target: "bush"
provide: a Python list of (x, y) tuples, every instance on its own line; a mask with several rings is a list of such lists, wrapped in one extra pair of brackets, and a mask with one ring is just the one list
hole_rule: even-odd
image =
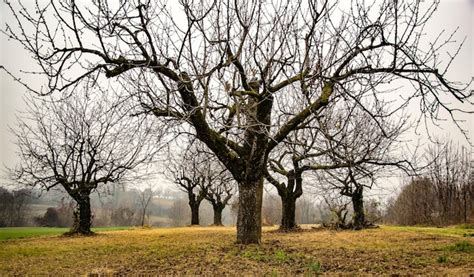
[(36, 224), (40, 226), (47, 227), (67, 227), (72, 226), (73, 222), (73, 209), (71, 205), (68, 206), (62, 205), (57, 208), (52, 207), (48, 208), (43, 216), (34, 218)]

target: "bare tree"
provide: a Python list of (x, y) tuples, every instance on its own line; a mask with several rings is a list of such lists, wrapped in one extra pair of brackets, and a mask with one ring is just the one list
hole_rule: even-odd
[(182, 155), (170, 161), (168, 168), (168, 172), (172, 179), (177, 185), (179, 189), (186, 193), (188, 197), (188, 201), (191, 211), (191, 225), (199, 225), (199, 211), (201, 203), (205, 198), (207, 193), (207, 189), (209, 185), (209, 178), (210, 166), (207, 162), (207, 157), (202, 156), (199, 146), (190, 142)]
[(141, 209), (141, 220), (140, 222), (141, 226), (145, 226), (145, 218), (149, 216), (148, 211), (148, 210), (150, 203), (155, 195), (156, 195), (156, 191), (154, 190), (152, 185), (151, 184), (146, 188), (144, 189), (139, 191), (138, 197), (138, 201)]
[[(60, 103), (56, 99), (50, 98), (32, 99), (29, 103), (29, 112), (19, 119), (19, 128), (15, 130), (20, 161), (16, 167), (11, 170), (12, 178), (21, 185), (30, 186), (37, 186), (47, 190), (57, 187), (62, 187), (74, 200), (78, 205), (75, 215), (75, 222), (71, 232), (87, 235), (92, 233), (91, 228), (91, 213), (90, 196), (91, 192), (105, 186), (110, 183), (122, 181), (139, 166), (150, 161), (157, 149), (159, 136), (157, 131), (150, 128), (148, 120), (136, 117), (129, 117), (126, 111), (121, 111), (121, 106), (111, 102), (111, 96), (103, 92), (99, 95), (88, 92), (84, 94), (75, 93), (72, 97), (61, 99)], [(148, 143), (151, 138), (155, 139), (153, 144)]]
[[(317, 157), (324, 159), (326, 164), (332, 164), (332, 166), (318, 167), (318, 163), (310, 169), (324, 169), (324, 171), (315, 173), (319, 179), (319, 185), (324, 191), (331, 190), (336, 190), (342, 195), (350, 197), (352, 201), (353, 214), (352, 227), (359, 230), (366, 226), (363, 195), (365, 189), (371, 189), (378, 178), (398, 170), (405, 173), (413, 174), (416, 170), (412, 161), (414, 159), (402, 151), (404, 148), (399, 139), (409, 127), (406, 117), (395, 120), (387, 117), (374, 120), (365, 117), (363, 110), (359, 108), (346, 107), (326, 114), (324, 122), (320, 122), (321, 130), (326, 140), (324, 142), (325, 155)], [(387, 109), (384, 105), (379, 105), (375, 108), (380, 110)]]
[[(358, 212), (363, 211), (363, 184), (354, 181), (360, 177), (354, 177), (354, 171), (360, 171), (359, 175), (363, 173), (365, 177), (375, 176), (377, 172), (388, 166), (409, 170), (411, 165), (408, 160), (397, 157), (392, 153), (394, 149), (398, 150), (402, 146), (398, 143), (398, 139), (407, 129), (407, 121), (403, 118), (394, 123), (385, 118), (377, 121), (366, 118), (362, 109), (356, 106), (342, 107), (331, 105), (326, 110), (322, 116), (314, 121), (307, 124), (303, 128), (293, 132), (280, 147), (275, 149), (269, 158), (269, 169), (266, 173), (266, 179), (275, 186), (282, 201), (282, 214), (281, 229), (287, 231), (296, 228), (295, 213), (296, 201), (303, 193), (303, 174), (308, 171), (325, 171), (316, 178), (323, 179), (318, 183), (325, 188), (329, 186), (347, 196), (353, 197), (355, 206)], [(280, 182), (270, 171), (286, 178), (286, 182)], [(331, 189), (322, 189), (321, 193), (325, 194)], [(377, 109), (382, 110), (383, 106), (379, 105)], [(370, 188), (372, 183), (365, 185)], [(349, 180), (349, 175), (355, 178)]]
[(218, 226), (222, 226), (222, 213), (225, 208), (229, 203), (234, 193), (235, 189), (235, 184), (233, 184), (233, 178), (229, 174), (227, 170), (219, 165), (218, 161), (214, 161), (211, 165), (211, 171), (207, 181), (208, 181), (205, 191), (205, 199), (212, 205), (214, 214), (213, 221), (213, 225)]
[[(334, 218), (335, 222), (329, 225), (329, 227), (333, 227), (337, 229), (343, 229), (347, 228), (347, 217), (349, 213), (348, 204), (349, 206), (350, 202), (343, 198), (345, 197), (330, 195), (323, 196), (324, 202), (332, 213)], [(323, 222), (323, 226), (328, 224)]]
[[(452, 105), (455, 101), (469, 101), (470, 94), (464, 88), (446, 79), (445, 74), (457, 52), (457, 47), (442, 64), (437, 53), (455, 40), (450, 36), (448, 40), (438, 39), (423, 48), (422, 30), (437, 7), (438, 1), (426, 5), (419, 1), (375, 1), (370, 4), (357, 0), (346, 7), (330, 1), (231, 1), (218, 0), (197, 2), (185, 0), (179, 2), (180, 7), (171, 7), (161, 0), (111, 3), (102, 0), (84, 4), (73, 1), (50, 2), (41, 7), (38, 2), (33, 9), (7, 3), (16, 20), (4, 29), (5, 34), (23, 45), (33, 56), (47, 82), (43, 90), (27, 87), (40, 93), (48, 93), (72, 89), (85, 78), (91, 76), (101, 81), (102, 76), (116, 79), (143, 108), (143, 112), (164, 119), (174, 119), (193, 129), (195, 136), (206, 144), (230, 172), (239, 185), (239, 212), (237, 224), (237, 241), (244, 244), (261, 242), (261, 211), (264, 174), (269, 153), (293, 131), (319, 114), (329, 103), (343, 101), (363, 107), (362, 98), (376, 103), (386, 99), (385, 85), (398, 79), (413, 85), (413, 90), (403, 89), (403, 99), (394, 103), (393, 108), (383, 115), (376, 110), (365, 109), (367, 116), (375, 119), (398, 112), (411, 101), (419, 100), (421, 111), (429, 118), (437, 121), (440, 110), (446, 110), (454, 120), (457, 114)], [(395, 89), (387, 92), (398, 95), (399, 91)], [(18, 81), (24, 80), (12, 75)]]

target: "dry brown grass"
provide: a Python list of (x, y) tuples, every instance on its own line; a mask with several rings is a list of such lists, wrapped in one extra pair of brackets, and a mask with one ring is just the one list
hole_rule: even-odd
[[(262, 246), (245, 246), (235, 245), (235, 229), (230, 227), (186, 227), (182, 228), (142, 229), (122, 231), (105, 232), (93, 237), (70, 238), (66, 237), (45, 237), (15, 240), (0, 241), (0, 275), (11, 274), (26, 274), (33, 275), (42, 274), (81, 275), (96, 274), (103, 275), (141, 273), (192, 274), (219, 275), (226, 274), (234, 275), (321, 274), (347, 273), (352, 274), (375, 274), (386, 273), (395, 274), (468, 275), (474, 272), (474, 237), (463, 237), (461, 232), (429, 232), (390, 227), (360, 231), (306, 231), (295, 233), (282, 233), (268, 232), (273, 228), (265, 228)], [(468, 247), (454, 247), (460, 243)]]

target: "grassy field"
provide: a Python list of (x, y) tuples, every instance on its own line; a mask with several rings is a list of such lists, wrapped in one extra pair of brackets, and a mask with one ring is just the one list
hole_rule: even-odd
[(194, 227), (103, 231), (92, 237), (76, 237), (48, 236), (0, 241), (0, 275), (10, 274), (15, 275), (61, 274), (62, 275), (159, 273), (176, 274), (197, 274), (216, 275), (225, 273), (233, 275), (308, 275), (344, 273), (353, 274), (375, 274), (386, 273), (395, 274), (468, 275), (474, 272), (474, 229), (442, 228), (388, 227), (358, 231), (345, 231), (307, 230), (295, 233), (277, 233), (274, 228), (264, 228), (262, 245), (243, 246), (235, 244), (235, 227)]
[[(4, 240), (13, 239), (19, 239), (33, 237), (44, 236), (59, 235), (67, 232), (70, 228), (61, 228), (39, 227), (9, 227), (7, 228), (0, 228), (0, 241)], [(130, 229), (130, 227), (101, 227), (97, 228), (92, 228), (94, 232), (98, 232), (118, 230), (123, 230)]]

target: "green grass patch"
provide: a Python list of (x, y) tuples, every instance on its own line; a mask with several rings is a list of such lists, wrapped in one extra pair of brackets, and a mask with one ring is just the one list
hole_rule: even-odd
[(270, 260), (268, 256), (262, 251), (261, 251), (257, 248), (255, 249), (248, 249), (242, 252), (241, 255), (243, 257), (252, 260), (260, 262), (264, 262)]
[(279, 250), (277, 251), (276, 251), (274, 255), (274, 259), (279, 262), (286, 262), (289, 258), (289, 257), (283, 250)]
[(447, 256), (443, 255), (442, 256), (438, 256), (437, 261), (439, 263), (447, 263), (448, 261), (448, 260)]
[(308, 265), (308, 274), (309, 272), (310, 276), (317, 275), (321, 274), (322, 270), (321, 263), (318, 261), (311, 261)]
[[(60, 235), (70, 230), (68, 228), (46, 227), (6, 227), (4, 228), (0, 228), (0, 241), (5, 240), (14, 239), (18, 239), (34, 237), (43, 236), (49, 236)], [(120, 230), (126, 230), (132, 227), (100, 227), (91, 229), (95, 232), (109, 231)]]
[(465, 252), (474, 253), (474, 245), (472, 244), (468, 241), (461, 241), (451, 245), (450, 245), (446, 247), (446, 250), (450, 251), (459, 252)]
[(465, 223), (467, 224), (462, 224), (455, 226), (455, 228), (462, 229), (474, 229), (474, 224), (469, 224)]

